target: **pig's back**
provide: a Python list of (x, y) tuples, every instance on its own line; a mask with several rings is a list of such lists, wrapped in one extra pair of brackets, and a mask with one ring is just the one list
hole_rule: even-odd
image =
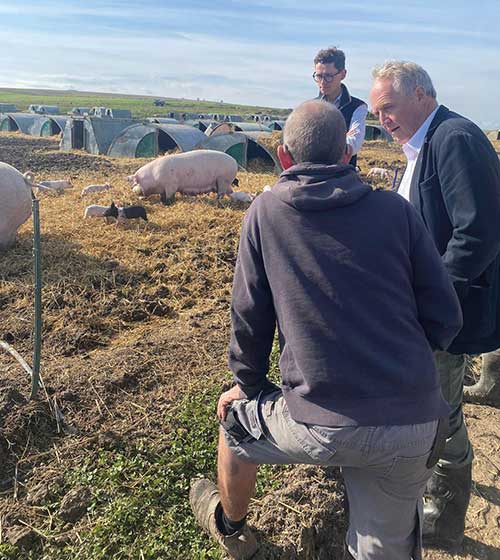
[(151, 162), (152, 164), (159, 163), (154, 169), (155, 178), (158, 182), (166, 179), (175, 181), (179, 187), (186, 188), (201, 188), (210, 186), (214, 186), (218, 178), (225, 177), (231, 180), (236, 176), (237, 170), (237, 163), (232, 157), (225, 153), (211, 150), (195, 150), (189, 152), (167, 156)]

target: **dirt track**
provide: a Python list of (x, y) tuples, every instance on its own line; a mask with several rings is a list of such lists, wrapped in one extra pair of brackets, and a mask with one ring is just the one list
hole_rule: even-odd
[[(54, 141), (11, 135), (0, 135), (0, 160), (36, 174), (37, 179), (72, 178), (76, 188), (61, 196), (44, 196), (41, 200), (44, 294), (44, 328), (43, 373), (46, 391), (36, 403), (27, 402), (28, 384), (19, 365), (5, 353), (0, 353), (0, 546), (13, 527), (34, 527), (35, 559), (51, 558), (42, 554), (49, 541), (77, 539), (93, 526), (93, 514), (64, 528), (51, 518), (63, 499), (57, 492), (75, 463), (97, 455), (99, 450), (130, 446), (145, 439), (152, 448), (162, 445), (166, 415), (174, 414), (180, 400), (208, 384), (225, 383), (230, 293), (239, 229), (246, 205), (226, 202), (219, 208), (213, 198), (183, 199), (167, 209), (154, 200), (146, 202), (150, 225), (121, 228), (81, 218), (86, 204), (133, 201), (124, 177), (143, 163), (74, 153), (60, 154)], [(267, 543), (261, 558), (314, 560), (338, 557), (344, 525), (342, 489), (336, 471), (299, 467), (284, 472), (285, 485), (252, 504), (252, 520)], [(464, 553), (456, 558), (494, 560), (500, 559), (500, 410), (488, 406), (466, 405), (467, 422), (476, 453), (474, 473), (475, 488), (468, 515)], [(27, 223), (21, 230), (17, 247), (0, 256), (0, 338), (12, 344), (26, 357), (30, 356), (32, 315), (31, 224)], [(400, 149), (374, 142), (365, 148), (361, 169), (387, 164), (403, 166)], [(239, 175), (241, 191), (257, 192), (274, 179), (271, 175), (244, 173)], [(87, 184), (106, 180), (113, 184), (113, 192), (95, 195), (82, 202), (78, 191)], [(448, 560), (453, 557), (441, 552), (426, 552), (427, 560)]]

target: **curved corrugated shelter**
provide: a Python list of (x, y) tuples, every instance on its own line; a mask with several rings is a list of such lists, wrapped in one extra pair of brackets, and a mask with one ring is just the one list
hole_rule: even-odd
[(92, 154), (107, 154), (113, 140), (124, 130), (134, 124), (138, 124), (138, 121), (133, 119), (117, 119), (94, 117), (89, 116), (87, 117), (70, 117), (66, 123), (60, 145), (60, 150), (67, 151), (73, 149), (83, 149)]
[(257, 122), (241, 122), (233, 124), (235, 131), (250, 132), (255, 132), (260, 131), (267, 132), (271, 132), (271, 129), (269, 127)]
[(38, 119), (36, 119), (30, 129), (30, 134), (34, 136), (51, 136), (55, 133), (52, 132), (52, 121), (47, 117), (40, 115)]
[(232, 133), (226, 134), (214, 135), (207, 137), (203, 145), (203, 148), (212, 150), (221, 151), (226, 153), (234, 158), (240, 166), (246, 169), (247, 165), (247, 150), (248, 138), (242, 133)]
[(152, 124), (139, 123), (130, 126), (122, 131), (112, 142), (108, 151), (108, 155), (116, 157), (155, 157), (158, 153), (158, 129)]
[(205, 133), (208, 136), (213, 136), (221, 134), (230, 134), (234, 130), (233, 126), (229, 123), (225, 122), (216, 122), (214, 121), (206, 128)]
[(275, 120), (277, 121), (273, 121), (268, 125), (271, 130), (277, 130), (279, 131), (284, 129), (285, 123), (287, 121), (283, 120)]
[(0, 131), (9, 132), (18, 131), (19, 129), (18, 125), (17, 124), (13, 118), (8, 114), (1, 114), (0, 117)]
[(173, 118), (163, 117), (152, 117), (147, 119), (149, 122), (161, 124), (181, 124), (177, 120)]
[(84, 115), (88, 115), (90, 111), (90, 108), (86, 107), (73, 107), (68, 114), (73, 115), (79, 115), (83, 116)]
[(387, 141), (392, 142), (393, 140), (390, 134), (386, 132), (384, 128), (378, 125), (373, 125), (367, 124), (365, 130), (365, 140), (383, 140)]
[(46, 114), (56, 115), (60, 113), (59, 107), (57, 106), (42, 105), (30, 104), (28, 108), (28, 112), (32, 113), (41, 114), (45, 115)]
[(56, 115), (58, 116), (53, 116), (49, 117), (55, 124), (59, 128), (59, 132), (63, 132), (65, 128), (67, 122), (70, 118), (69, 116), (61, 115)]
[(281, 173), (282, 169), (281, 165), (277, 157), (261, 141), (262, 138), (272, 138), (272, 132), (252, 131), (244, 131), (242, 132), (247, 138), (247, 168), (252, 160), (259, 159), (263, 161), (267, 165), (277, 174)]
[(47, 137), (56, 135), (61, 133), (65, 130), (66, 123), (69, 117), (63, 116), (44, 116), (40, 115), (39, 119), (34, 123), (31, 129), (31, 134), (34, 136), (38, 136)]
[(59, 107), (57, 106), (43, 105), (39, 105), (36, 110), (38, 113), (43, 114), (49, 114), (56, 115), (60, 113)]
[(194, 128), (179, 124), (143, 123), (136, 123), (120, 132), (113, 140), (108, 151), (108, 155), (118, 157), (155, 157), (173, 150), (184, 152), (200, 147), (207, 138), (202, 132)]
[(192, 150), (202, 145), (206, 138), (206, 135), (198, 129), (181, 124), (154, 124), (160, 131), (158, 138), (159, 151), (164, 152), (176, 148), (183, 152)]
[(182, 124), (186, 126), (190, 126), (198, 129), (203, 132), (205, 132), (210, 125), (215, 122), (215, 121), (204, 119), (190, 119), (192, 120), (188, 120), (180, 122), (179, 124)]
[(111, 117), (112, 118), (128, 118), (126, 119), (132, 118), (132, 114), (131, 110), (127, 109), (120, 109), (108, 108), (107, 111), (107, 115)]
[(34, 113), (13, 113), (7, 115), (10, 121), (7, 128), (2, 127), (2, 130), (19, 131), (25, 134), (32, 135), (32, 131), (34, 127), (36, 128), (40, 120), (45, 120), (45, 117), (39, 115)]

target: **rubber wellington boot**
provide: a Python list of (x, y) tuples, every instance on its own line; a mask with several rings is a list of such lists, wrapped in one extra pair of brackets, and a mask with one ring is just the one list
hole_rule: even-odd
[(500, 407), (500, 349), (482, 355), (482, 368), (480, 380), (475, 385), (469, 386), (464, 386), (464, 401), (479, 404), (489, 404), (493, 406)]
[(232, 558), (236, 560), (248, 560), (254, 556), (258, 549), (258, 546), (255, 538), (246, 523), (240, 531), (228, 536), (222, 534), (217, 527), (215, 518), (216, 512), (220, 507), (220, 498), (217, 488), (214, 483), (206, 479), (199, 479), (192, 484), (189, 496), (191, 507), (198, 522), (212, 537), (216, 539), (225, 552)]
[(454, 551), (461, 547), (464, 538), (465, 518), (470, 497), (472, 481), (472, 464), (458, 469), (444, 469), (437, 466), (428, 482), (424, 496), (423, 544), (427, 547), (444, 549)]

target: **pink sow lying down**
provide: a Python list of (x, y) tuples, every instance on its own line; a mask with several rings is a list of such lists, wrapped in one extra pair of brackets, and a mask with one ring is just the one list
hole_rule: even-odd
[(15, 240), (17, 229), (31, 216), (31, 188), (29, 180), (15, 168), (5, 163), (0, 163), (0, 250), (5, 249), (12, 245)]
[(195, 150), (189, 152), (161, 157), (143, 166), (134, 175), (127, 177), (133, 186), (133, 191), (138, 195), (147, 197), (154, 194), (160, 194), (163, 201), (172, 200), (177, 192), (187, 195), (195, 195), (212, 192), (216, 192), (218, 197), (232, 192), (232, 184), (235, 179), (238, 169), (236, 161), (230, 156), (222, 152), (210, 150)]

